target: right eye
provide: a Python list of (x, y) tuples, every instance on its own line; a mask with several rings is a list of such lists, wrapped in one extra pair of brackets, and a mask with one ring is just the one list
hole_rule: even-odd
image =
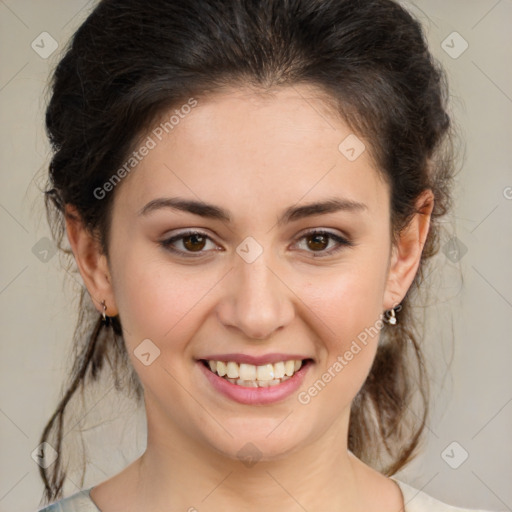
[[(160, 241), (159, 244), (167, 250), (186, 257), (197, 257), (203, 255), (205, 251), (203, 250), (208, 241), (213, 243), (210, 237), (204, 233), (197, 231), (188, 231), (179, 234), (167, 239)], [(175, 249), (174, 244), (179, 241), (184, 249)]]

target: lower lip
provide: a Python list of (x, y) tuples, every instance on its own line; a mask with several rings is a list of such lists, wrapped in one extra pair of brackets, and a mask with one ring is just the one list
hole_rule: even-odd
[(231, 383), (225, 379), (212, 372), (201, 361), (197, 361), (198, 365), (205, 376), (214, 388), (225, 396), (237, 402), (252, 405), (262, 405), (269, 404), (281, 401), (285, 399), (295, 392), (301, 385), (312, 363), (310, 360), (302, 366), (293, 376), (281, 383), (274, 386), (262, 387), (246, 387)]

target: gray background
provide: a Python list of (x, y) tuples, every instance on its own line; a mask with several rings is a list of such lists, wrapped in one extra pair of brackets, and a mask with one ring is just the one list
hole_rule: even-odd
[[(512, 0), (421, 0), (403, 3), (424, 23), (434, 55), (445, 65), (451, 82), (451, 111), (466, 142), (462, 171), (458, 174), (455, 210), (445, 223), (436, 270), (428, 277), (434, 289), (427, 311), (427, 335), (424, 340), (433, 380), (432, 412), (421, 455), (398, 477), (440, 499), (461, 506), (512, 511), (512, 371), (512, 337), (509, 330), (512, 317), (512, 168), (510, 154), (512, 139), (512, 70)], [(0, 0), (0, 152), (1, 156), (0, 225), (2, 244), (0, 274), (0, 315), (2, 328), (0, 370), (0, 511), (11, 512), (36, 510), (43, 490), (38, 467), (30, 455), (38, 446), (42, 429), (55, 408), (68, 367), (80, 279), (63, 271), (50, 243), (40, 191), (50, 152), (42, 129), (47, 77), (67, 40), (94, 4), (80, 0)], [(86, 416), (80, 424), (90, 451), (85, 483), (70, 474), (64, 486), (66, 495), (104, 480), (122, 469), (145, 449), (144, 416), (138, 411), (133, 422), (133, 411), (109, 387), (97, 391), (86, 405)], [(45, 59), (30, 46), (41, 39), (41, 32), (48, 32), (60, 47)], [(106, 420), (105, 411), (111, 412), (112, 421), (105, 426), (96, 426)], [(459, 55), (466, 40), (469, 47)]]

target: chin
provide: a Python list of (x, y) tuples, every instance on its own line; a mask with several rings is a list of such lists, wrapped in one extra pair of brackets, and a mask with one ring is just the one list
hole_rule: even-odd
[[(249, 467), (257, 462), (267, 462), (281, 460), (308, 444), (308, 440), (304, 431), (304, 423), (296, 422), (292, 425), (286, 425), (285, 415), (282, 417), (262, 420), (259, 426), (255, 425), (257, 419), (251, 422), (252, 427), (246, 428), (247, 418), (237, 422), (228, 422), (224, 425), (231, 435), (226, 434), (212, 440), (211, 435), (211, 430), (204, 432), (206, 442), (212, 449), (226, 458), (240, 461)], [(300, 425), (301, 431), (297, 433), (291, 429)]]
[(269, 442), (269, 440), (253, 438), (246, 437), (245, 439), (240, 438), (238, 442), (233, 443), (229, 446), (213, 446), (214, 449), (224, 457), (235, 461), (239, 461), (247, 467), (251, 467), (257, 463), (277, 461), (284, 459), (299, 448), (297, 444), (289, 442), (285, 446), (281, 441), (275, 442)]

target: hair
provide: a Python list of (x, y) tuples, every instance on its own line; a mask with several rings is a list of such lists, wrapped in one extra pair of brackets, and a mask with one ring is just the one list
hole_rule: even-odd
[[(423, 191), (431, 189), (435, 198), (429, 231), (416, 277), (400, 305), (396, 326), (383, 325), (376, 356), (367, 379), (352, 404), (347, 446), (357, 457), (390, 476), (415, 457), (427, 419), (429, 388), (420, 341), (423, 331), (411, 304), (424, 277), (426, 262), (439, 251), (439, 219), (451, 208), (451, 185), (454, 176), (453, 125), (447, 112), (448, 86), (444, 69), (430, 53), (421, 25), (407, 10), (392, 0), (153, 0), (150, 5), (142, 0), (101, 0), (74, 34), (53, 73), (50, 89), (51, 97), (46, 112), (46, 127), (52, 150), (45, 200), (47, 218), (56, 244), (72, 264), (72, 252), (63, 245), (67, 204), (73, 207), (77, 216), (108, 258), (112, 205), (119, 186), (99, 201), (93, 191), (108, 181), (123, 164), (142, 137), (169, 109), (186, 103), (191, 97), (197, 98), (239, 87), (250, 87), (259, 92), (303, 84), (314, 86), (324, 93), (326, 104), (360, 137), (367, 141), (378, 171), (390, 186), (390, 233), (394, 242), (418, 210), (415, 202)], [(60, 499), (66, 474), (61, 457), (64, 415), (72, 397), (107, 371), (114, 376), (116, 388), (139, 402), (143, 399), (143, 390), (129, 359), (124, 342), (121, 317), (111, 317), (111, 327), (104, 326), (86, 291), (82, 286), (74, 340), (75, 358), (69, 377), (69, 385), (40, 439), (51, 443), (59, 455), (54, 464), (40, 470), (47, 500)], [(118, 384), (125, 377), (129, 386)]]

